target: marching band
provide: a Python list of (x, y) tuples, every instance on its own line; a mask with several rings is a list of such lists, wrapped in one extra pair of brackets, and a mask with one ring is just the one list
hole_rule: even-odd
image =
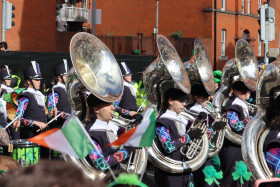
[[(201, 42), (195, 52), (196, 56), (191, 63), (192, 68), (180, 69), (185, 66), (176, 56), (173, 48), (163, 36), (158, 36), (159, 61), (153, 62), (143, 75), (144, 88), (147, 93), (148, 107), (156, 108), (155, 136), (153, 146), (148, 148), (150, 164), (154, 165), (151, 170), (154, 176), (155, 186), (183, 186), (250, 186), (259, 176), (250, 162), (250, 155), (243, 151), (249, 143), (243, 139), (249, 136), (247, 131), (251, 128), (254, 116), (249, 112), (247, 101), (252, 91), (257, 91), (257, 98), (263, 98), (257, 87), (257, 81), (261, 81), (264, 73), (259, 75), (255, 57), (250, 53), (245, 53), (246, 58), (239, 58), (240, 53), (236, 54), (236, 60), (231, 59), (222, 71), (213, 72), (205, 49)], [(147, 157), (136, 156), (136, 151), (142, 148), (125, 147), (117, 147), (109, 144), (116, 140), (119, 136), (132, 127), (124, 126), (114, 122), (115, 117), (120, 120), (125, 119), (124, 123), (137, 119), (142, 112), (136, 102), (136, 88), (131, 84), (132, 78), (132, 73), (125, 62), (121, 62), (117, 68), (100, 76), (102, 58), (91, 59), (95, 65), (82, 65), (85, 59), (80, 59), (78, 68), (73, 64), (73, 71), (78, 71), (79, 76), (89, 76), (92, 86), (82, 81), (87, 90), (83, 92), (85, 88), (77, 87), (74, 94), (68, 90), (70, 86), (66, 83), (74, 78), (69, 76), (69, 68), (67, 60), (63, 59), (53, 68), (54, 76), (54, 85), (44, 94), (40, 91), (42, 77), (38, 63), (34, 61), (23, 71), (26, 88), (21, 90), (16, 96), (17, 105), (10, 99), (15, 91), (11, 87), (11, 77), (8, 66), (0, 72), (1, 87), (0, 110), (0, 122), (1, 128), (8, 133), (10, 140), (27, 139), (53, 128), (62, 128), (65, 121), (71, 114), (82, 115), (81, 121), (90, 137), (99, 150), (92, 150), (86, 160), (91, 168), (108, 174), (110, 170), (124, 169), (122, 165), (127, 164), (128, 160), (137, 157), (142, 162), (147, 162)], [(279, 82), (274, 79), (269, 88), (266, 102), (261, 103), (265, 127), (262, 129), (270, 129), (264, 141), (262, 152), (265, 156), (266, 166), (271, 173), (270, 177), (280, 175), (279, 117), (280, 113), (279, 104)], [(250, 180), (245, 177), (241, 180), (234, 177), (238, 169), (238, 163), (243, 163), (243, 169), (252, 172), (253, 176)], [(77, 109), (73, 105), (69, 93), (82, 99), (77, 102), (88, 108), (76, 114)], [(12, 113), (6, 108), (6, 103), (10, 103), (16, 107), (14, 114), (14, 122), (8, 127), (7, 113)], [(223, 172), (222, 178), (213, 176), (213, 182), (209, 182), (209, 176), (210, 166), (214, 166), (211, 172)], [(118, 81), (115, 76), (121, 77), (119, 91), (114, 91), (114, 81)], [(245, 71), (252, 71), (256, 77), (255, 82), (248, 81), (250, 73)], [(49, 151), (41, 151), (41, 157), (46, 158)], [(214, 155), (208, 156), (210, 146), (215, 151)], [(248, 63), (255, 68), (250, 70), (244, 68)], [(218, 146), (218, 132), (220, 132), (221, 147)], [(101, 54), (99, 50), (91, 52), (97, 56)], [(250, 49), (250, 45), (243, 41), (243, 45)], [(236, 69), (229, 74), (229, 66)], [(104, 79), (112, 73), (111, 80)], [(8, 152), (2, 151), (1, 155), (9, 155)], [(54, 118), (58, 118), (49, 124), (47, 122)], [(105, 88), (105, 82), (112, 84)], [(82, 46), (77, 53), (86, 48)], [(104, 81), (99, 86), (98, 80)], [(97, 86), (96, 90), (89, 87)], [(192, 156), (187, 155), (193, 150)], [(205, 72), (203, 68), (209, 68)], [(280, 71), (276, 71), (278, 76)], [(259, 125), (256, 121), (254, 125)], [(4, 150), (5, 145), (1, 145)], [(213, 99), (211, 103), (211, 95)]]

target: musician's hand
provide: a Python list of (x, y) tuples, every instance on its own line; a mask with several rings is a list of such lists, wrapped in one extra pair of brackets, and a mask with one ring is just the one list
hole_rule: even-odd
[(197, 118), (199, 120), (206, 119), (207, 118), (207, 114), (204, 112), (200, 112)]
[(128, 151), (129, 154), (137, 149), (136, 147), (126, 146), (123, 147)]
[(202, 129), (196, 128), (192, 128), (194, 129), (190, 129), (190, 132), (189, 130), (188, 134), (191, 140), (197, 139), (202, 137), (203, 134)]
[(135, 114), (134, 116), (133, 114), (133, 119), (135, 119), (135, 122), (140, 122), (143, 118), (144, 117), (140, 114)]
[(218, 121), (214, 123), (212, 127), (213, 130), (215, 131), (223, 129), (227, 124), (226, 122), (222, 121)]
[(57, 108), (55, 108), (50, 111), (50, 116), (54, 117), (55, 116), (57, 115)]
[(25, 119), (23, 123), (24, 123), (25, 126), (29, 126), (31, 123), (29, 120)]
[(20, 126), (20, 120), (18, 120), (14, 122), (13, 125), (14, 128), (19, 128)]
[(68, 113), (62, 112), (62, 113), (60, 117), (64, 119), (67, 119), (69, 115)]
[(46, 129), (45, 128), (47, 127), (46, 123), (35, 121), (32, 123), (40, 128), (40, 130)]
[(135, 111), (130, 111), (129, 114), (129, 116), (133, 116), (134, 115), (138, 113)]

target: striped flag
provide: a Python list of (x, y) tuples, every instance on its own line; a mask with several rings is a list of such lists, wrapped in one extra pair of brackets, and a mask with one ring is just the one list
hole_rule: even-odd
[(155, 134), (155, 118), (156, 114), (155, 109), (146, 109), (145, 111), (146, 113), (142, 121), (139, 125), (123, 134), (115, 141), (109, 145), (121, 146), (122, 145), (136, 147), (151, 147), (152, 145)]
[(83, 158), (87, 156), (94, 148), (94, 146), (91, 140), (91, 139), (78, 118), (76, 115), (71, 115), (65, 123), (67, 124), (61, 129), (55, 128), (42, 133), (34, 137), (27, 139), (27, 140), (43, 146), (51, 149), (56, 150), (62, 153), (65, 153), (71, 156), (73, 156), (77, 158)]

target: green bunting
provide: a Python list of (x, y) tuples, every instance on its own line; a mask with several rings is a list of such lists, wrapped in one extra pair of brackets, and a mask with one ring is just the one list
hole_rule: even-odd
[(238, 161), (240, 162), (236, 162), (235, 170), (236, 171), (232, 173), (233, 179), (235, 181), (239, 179), (241, 184), (245, 184), (244, 183), (243, 179), (247, 181), (251, 178), (252, 174), (252, 173), (247, 171), (247, 168), (246, 164), (242, 161)]
[(216, 180), (218, 179), (222, 179), (223, 177), (223, 173), (222, 171), (218, 172), (216, 170), (214, 167), (215, 166), (210, 165), (212, 166), (206, 166), (203, 170), (203, 172), (205, 176), (205, 181), (209, 184), (207, 185), (212, 185), (213, 181), (214, 182), (218, 185), (221, 184)]

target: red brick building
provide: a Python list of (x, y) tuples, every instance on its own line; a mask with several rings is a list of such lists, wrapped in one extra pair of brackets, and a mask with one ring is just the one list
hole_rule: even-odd
[[(236, 41), (240, 38), (246, 38), (257, 56), (263, 56), (263, 46), (259, 42), (258, 31), (259, 27), (258, 22), (258, 8), (259, 4), (263, 4), (266, 0), (200, 0), (194, 1), (172, 0), (159, 0), (158, 29), (159, 33), (166, 36), (179, 30), (184, 37), (177, 40), (171, 39), (179, 53), (183, 57), (191, 57), (192, 42), (194, 38), (200, 38), (206, 46), (209, 57), (213, 65), (216, 61), (216, 68), (221, 70), (226, 61), (234, 57), (234, 52)], [(28, 0), (9, 0), (16, 8), (15, 13), (16, 17), (14, 18), (16, 25), (10, 30), (6, 31), (6, 40), (11, 50), (18, 51), (67, 52), (71, 37), (77, 32), (82, 31), (92, 32), (92, 15), (89, 13), (92, 8), (94, 0), (67, 0), (68, 4), (61, 7), (59, 11), (56, 11), (56, 4), (63, 2), (59, 0), (38, 0), (34, 1)], [(132, 1), (130, 0), (96, 0), (95, 7), (97, 10), (97, 23), (95, 26), (95, 34), (116, 54), (130, 54), (132, 50), (142, 48), (147, 55), (155, 55), (155, 47), (153, 33), (156, 26), (156, 0), (151, 1), (143, 0)], [(279, 47), (279, 30), (277, 26), (279, 21), (279, 13), (277, 13), (280, 7), (275, 0), (270, 0), (270, 4), (276, 11), (276, 34), (275, 41), (270, 43), (271, 51), (274, 56), (278, 55)], [(56, 12), (60, 12), (61, 23), (67, 23), (67, 31), (58, 32)], [(75, 15), (86, 14), (84, 17), (79, 16), (73, 17), (74, 12)], [(67, 10), (69, 14), (66, 16), (62, 10)]]

